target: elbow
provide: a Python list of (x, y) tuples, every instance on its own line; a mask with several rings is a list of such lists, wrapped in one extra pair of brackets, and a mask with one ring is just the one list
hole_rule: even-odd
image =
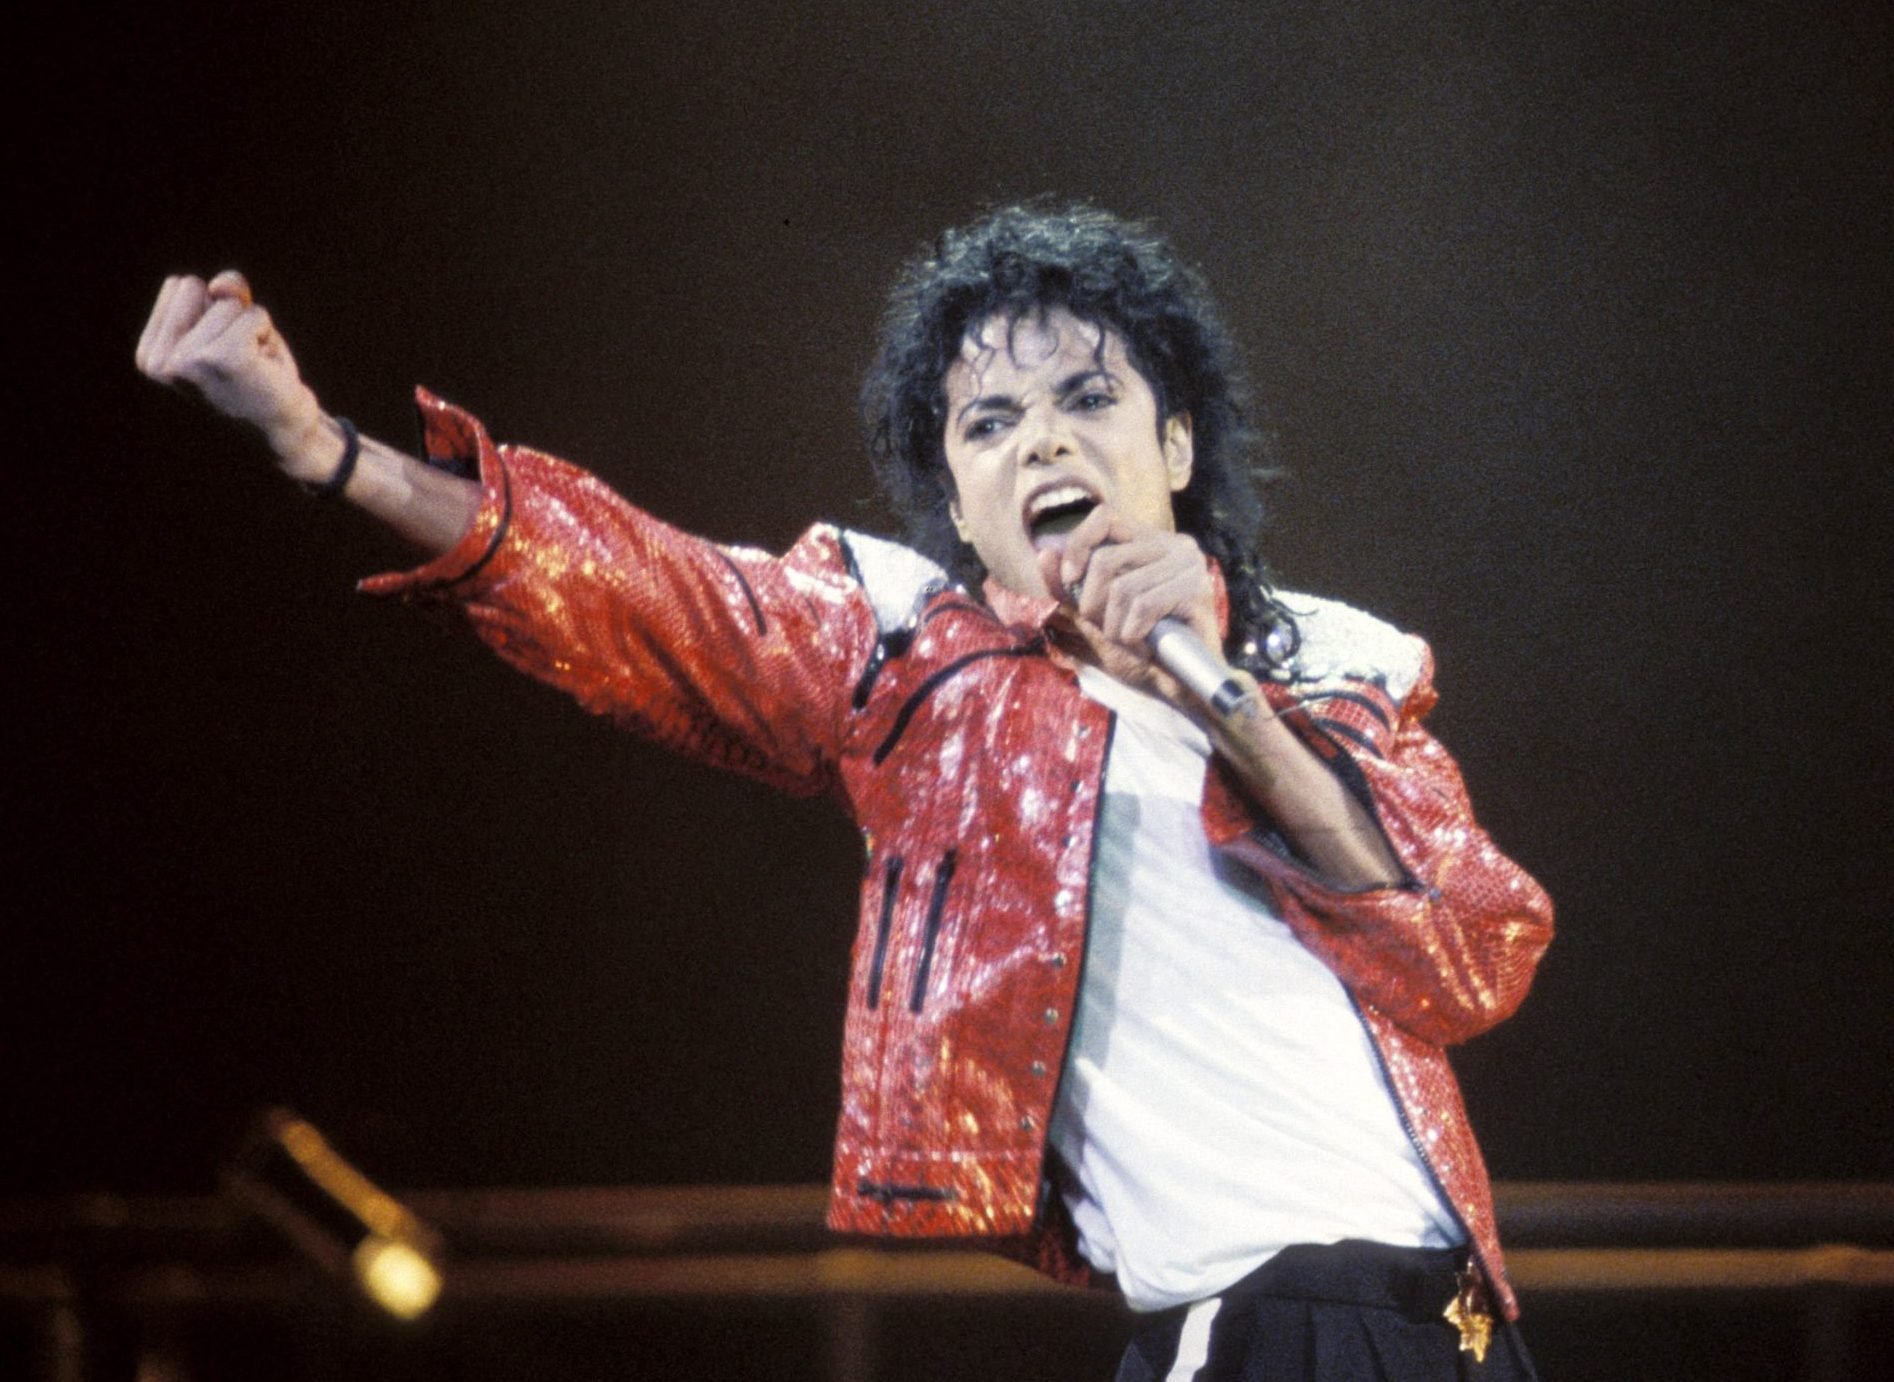
[(1525, 1000), (1552, 934), (1549, 912), (1544, 916), (1523, 913), (1496, 922), (1486, 931), (1465, 964), (1453, 972), (1451, 981), (1431, 1006), (1432, 1023), (1441, 1029), (1437, 1040), (1444, 1045), (1467, 1041), (1488, 1031), (1513, 1016)]

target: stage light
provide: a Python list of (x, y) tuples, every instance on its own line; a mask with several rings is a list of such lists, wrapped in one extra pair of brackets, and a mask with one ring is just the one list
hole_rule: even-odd
[(352, 1276), (365, 1295), (382, 1309), (401, 1319), (415, 1319), (432, 1306), (442, 1290), (439, 1236), (408, 1209), (344, 1159), (312, 1124), (283, 1108), (262, 1113), (223, 1179), (228, 1193), (277, 1228), (306, 1256), (330, 1273)]
[(413, 1319), (426, 1311), (439, 1295), (442, 1283), (439, 1269), (411, 1243), (387, 1239), (371, 1234), (363, 1239), (352, 1255), (352, 1265), (356, 1279), (368, 1295), (386, 1311), (400, 1318)]

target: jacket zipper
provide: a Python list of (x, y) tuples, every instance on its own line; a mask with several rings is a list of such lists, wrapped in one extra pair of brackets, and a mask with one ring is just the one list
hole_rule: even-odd
[(949, 849), (944, 855), (937, 871), (923, 932), (921, 949), (909, 1003), (909, 1012), (917, 1014), (922, 1011), (938, 932), (949, 886), (957, 865), (957, 850)]
[(903, 865), (902, 856), (890, 856), (885, 873), (883, 893), (876, 938), (868, 981), (867, 1003), (870, 1010), (877, 1009), (880, 1000), (887, 948)]
[(1369, 1044), (1396, 1112), (1398, 1121), (1453, 1222), (1464, 1236), (1470, 1257), (1491, 1289), (1493, 1308), (1499, 1309), (1499, 1276), (1487, 1260), (1477, 1236), (1472, 1232), (1416, 1130), (1394, 1080), (1380, 1042), (1356, 999), (1350, 994), (1350, 1001), (1369, 1038)]
[(720, 558), (735, 580), (747, 602), (755, 624), (755, 632), (759, 637), (767, 635), (768, 627), (764, 613), (749, 581), (734, 559), (720, 547), (713, 547), (714, 554)]
[(862, 1177), (857, 1184), (856, 1193), (861, 1197), (877, 1201), (885, 1207), (898, 1200), (948, 1202), (956, 1199), (956, 1192), (950, 1188), (888, 1182), (879, 1182)]

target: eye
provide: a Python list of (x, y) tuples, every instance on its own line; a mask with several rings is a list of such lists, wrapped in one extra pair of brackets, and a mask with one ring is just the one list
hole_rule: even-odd
[(1101, 411), (1114, 405), (1116, 401), (1114, 396), (1102, 390), (1086, 390), (1073, 397), (1072, 406), (1077, 410), (1083, 412), (1094, 412)]
[(966, 440), (971, 441), (983, 440), (997, 434), (1003, 427), (1006, 418), (998, 414), (988, 414), (975, 418), (965, 429), (963, 435)]

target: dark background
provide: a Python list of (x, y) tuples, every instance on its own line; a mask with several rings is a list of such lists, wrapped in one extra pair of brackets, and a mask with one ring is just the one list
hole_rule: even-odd
[(1460, 756), (1486, 824), (1559, 900), (1561, 934), (1521, 1015), (1458, 1058), (1493, 1171), (1503, 1178), (1887, 1178), (1889, 1158), (1891, 507), (1889, 7), (1879, 4), (1058, 4), (1037, 0), (757, 5), (541, 3), (25, 6), (9, 59), (14, 138), (5, 508), (12, 676), (5, 924), (0, 930), (0, 1193), (203, 1189), (256, 1106), (290, 1102), (394, 1185), (807, 1181), (825, 1176), (858, 845), (839, 816), (672, 760), (612, 732), (495, 664), (446, 622), (351, 593), (402, 554), (351, 515), (296, 494), (240, 435), (135, 375), (130, 354), (163, 274), (242, 266), (329, 407), (405, 444), (414, 381), (478, 410), (498, 435), (572, 455), (663, 516), (713, 536), (782, 548), (814, 517), (878, 527), (852, 406), (885, 285), (903, 256), (990, 200), (1051, 191), (1157, 219), (1208, 273), (1249, 351), (1285, 465), (1268, 555), (1286, 585), (1342, 596), (1429, 636), (1440, 660), (1439, 731)]

